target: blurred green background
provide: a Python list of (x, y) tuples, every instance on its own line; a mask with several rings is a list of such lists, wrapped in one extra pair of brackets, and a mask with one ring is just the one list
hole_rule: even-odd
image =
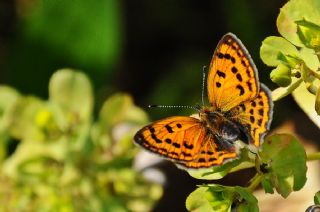
[[(248, 49), (258, 68), (261, 81), (273, 89), (269, 79), (270, 69), (263, 64), (259, 58), (259, 49), (262, 41), (265, 37), (278, 34), (275, 23), (280, 8), (286, 1), (273, 1), (263, 0), (257, 1), (243, 0), (205, 1), (178, 0), (172, 1), (168, 0), (154, 1), (142, 0), (138, 1), (98, 0), (87, 1), (83, 0), (2, 0), (0, 4), (0, 84), (6, 84), (15, 88), (24, 95), (31, 94), (45, 99), (49, 98), (48, 87), (50, 78), (55, 71), (64, 67), (80, 70), (86, 73), (92, 83), (94, 102), (92, 121), (98, 119), (99, 112), (106, 99), (116, 92), (125, 92), (131, 95), (135, 104), (147, 111), (151, 120), (176, 114), (189, 114), (194, 111), (155, 109), (146, 109), (148, 104), (179, 105), (194, 105), (201, 102), (202, 67), (209, 64), (217, 42), (226, 32), (232, 32), (238, 36)], [(155, 206), (155, 211), (184, 211), (184, 202), (187, 196), (199, 182), (192, 179), (184, 172), (177, 169), (171, 164), (162, 167), (168, 179), (162, 199)], [(275, 124), (281, 121), (286, 114), (278, 114), (275, 118)], [(15, 145), (9, 145), (8, 157), (15, 152)], [(279, 107), (287, 104), (292, 105), (292, 99), (280, 102)], [(296, 110), (296, 106), (288, 109)]]
[[(259, 69), (262, 81), (270, 85), (268, 80), (269, 70), (259, 59), (259, 49), (262, 41), (267, 35), (277, 35), (275, 22), (279, 9), (286, 1), (272, 1), (262, 0), (258, 2), (253, 2), (248, 0), (204, 1), (200, 3), (195, 1), (168, 0), (152, 2), (144, 0), (136, 1), (118, 1), (114, 0), (90, 1), (73, 0), (69, 1), (55, 0), (18, 0), (14, 1), (1, 1), (0, 6), (1, 11), (0, 54), (0, 83), (8, 84), (27, 94), (31, 93), (43, 97), (47, 97), (47, 84), (52, 73), (59, 68), (68, 67), (82, 70), (88, 74), (94, 85), (95, 91), (95, 96), (100, 104), (109, 95), (118, 91), (125, 91), (131, 94), (138, 105), (145, 106), (149, 104), (189, 104), (193, 105), (200, 102), (201, 94), (202, 66), (209, 64), (213, 52), (218, 41), (222, 35), (228, 32), (232, 32), (238, 36), (247, 47)], [(163, 111), (152, 111), (151, 115), (155, 118), (162, 117), (168, 113), (177, 114), (175, 110)], [(178, 78), (180, 83), (175, 83)]]

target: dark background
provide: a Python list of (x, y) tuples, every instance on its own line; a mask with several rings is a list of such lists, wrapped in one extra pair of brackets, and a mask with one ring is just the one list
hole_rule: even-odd
[[(141, 0), (137, 1), (101, 0), (84, 1), (76, 0), (1, 0), (0, 5), (0, 83), (14, 87), (24, 94), (36, 95), (44, 98), (48, 97), (48, 81), (53, 72), (60, 68), (68, 67), (82, 70), (88, 74), (94, 85), (97, 111), (105, 99), (113, 93), (122, 91), (131, 94), (136, 104), (146, 109), (152, 120), (170, 115), (189, 114), (194, 111), (155, 109), (150, 110), (145, 107), (150, 104), (179, 105), (194, 105), (201, 102), (202, 67), (209, 64), (217, 42), (226, 32), (232, 32), (240, 38), (249, 51), (258, 68), (260, 80), (271, 88), (275, 87), (269, 79), (270, 67), (265, 66), (259, 58), (259, 49), (264, 38), (277, 34), (276, 19), (280, 9), (287, 1), (222, 0), (218, 1), (164, 0), (159, 1)], [(187, 196), (199, 182), (194, 180), (185, 172), (179, 170), (171, 164), (166, 164), (159, 167), (164, 170), (169, 180), (165, 190), (165, 195), (156, 208), (157, 211), (178, 211), (185, 210), (184, 202)], [(290, 105), (289, 110), (297, 110), (290, 97), (275, 106)], [(287, 115), (276, 112), (273, 125), (278, 125)], [(225, 179), (229, 184), (235, 183), (235, 176)], [(244, 182), (247, 174), (236, 175)]]

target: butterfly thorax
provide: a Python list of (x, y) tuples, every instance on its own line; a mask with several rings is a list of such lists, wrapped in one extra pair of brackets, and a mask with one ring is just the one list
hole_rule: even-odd
[(218, 140), (221, 145), (220, 146), (224, 149), (225, 149), (229, 150), (234, 148), (234, 144), (237, 140), (242, 139), (243, 135), (243, 134), (239, 128), (233, 121), (229, 120), (223, 112), (217, 111), (212, 111), (206, 108), (205, 108), (200, 111), (200, 118), (203, 123), (204, 126), (206, 127), (208, 136), (213, 136)]

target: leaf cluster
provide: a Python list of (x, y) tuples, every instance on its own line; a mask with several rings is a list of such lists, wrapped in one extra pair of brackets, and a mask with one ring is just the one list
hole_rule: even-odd
[(288, 197), (291, 192), (300, 190), (304, 185), (306, 181), (306, 174), (307, 170), (306, 161), (306, 154), (303, 145), (298, 142), (292, 135), (286, 134), (276, 134), (266, 138), (261, 148), (253, 158), (252, 153), (244, 148), (239, 159), (219, 167), (197, 171), (189, 171), (189, 174), (199, 179), (215, 180), (221, 178), (231, 172), (251, 167), (256, 167), (257, 173), (250, 183), (247, 187), (233, 186), (235, 187), (210, 184), (201, 186), (188, 196), (186, 203), (187, 209), (191, 211), (231, 211), (234, 207), (239, 211), (258, 211), (258, 202), (253, 193), (254, 189), (260, 184), (264, 189), (266, 193), (274, 193), (274, 189), (284, 198)]
[(282, 37), (274, 36), (267, 37), (262, 43), (260, 54), (262, 60), (267, 65), (275, 68), (270, 72), (270, 79), (281, 87), (273, 91), (273, 100), (276, 101), (284, 97), (289, 94), (292, 94), (295, 100), (301, 108), (311, 119), (320, 128), (320, 120), (318, 115), (320, 114), (320, 94), (319, 90), (320, 82), (320, 20), (320, 3), (316, 0), (291, 0), (281, 8), (280, 13), (277, 19), (277, 28)]
[(86, 75), (81, 72), (68, 69), (63, 69), (54, 73), (49, 82), (49, 97), (47, 101), (34, 96), (21, 94), (13, 88), (6, 86), (0, 86), (0, 188), (1, 197), (0, 203), (2, 210), (58, 211), (62, 210), (69, 211), (85, 210), (92, 211), (105, 211), (150, 210), (156, 200), (160, 198), (162, 191), (161, 186), (146, 181), (132, 166), (137, 149), (133, 147), (132, 136), (137, 129), (147, 122), (147, 116), (143, 111), (134, 105), (132, 99), (126, 94), (115, 94), (105, 101), (96, 119), (93, 115), (94, 100), (91, 84)]

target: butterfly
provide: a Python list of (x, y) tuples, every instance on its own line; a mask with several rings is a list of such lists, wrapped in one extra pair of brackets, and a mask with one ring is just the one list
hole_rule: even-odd
[(134, 139), (135, 143), (152, 152), (160, 155), (174, 162), (187, 168), (206, 168), (223, 164), (231, 160), (238, 158), (239, 154), (236, 147), (236, 142), (239, 140), (248, 145), (252, 145), (258, 148), (262, 144), (264, 136), (269, 130), (272, 118), (273, 110), (273, 105), (269, 89), (264, 85), (259, 82), (257, 69), (248, 52), (240, 40), (233, 33), (227, 33), (222, 37), (217, 46), (210, 64), (207, 80), (207, 87), (209, 106), (203, 106), (199, 108), (199, 118), (184, 116), (175, 116), (156, 121), (144, 127), (135, 134)]

